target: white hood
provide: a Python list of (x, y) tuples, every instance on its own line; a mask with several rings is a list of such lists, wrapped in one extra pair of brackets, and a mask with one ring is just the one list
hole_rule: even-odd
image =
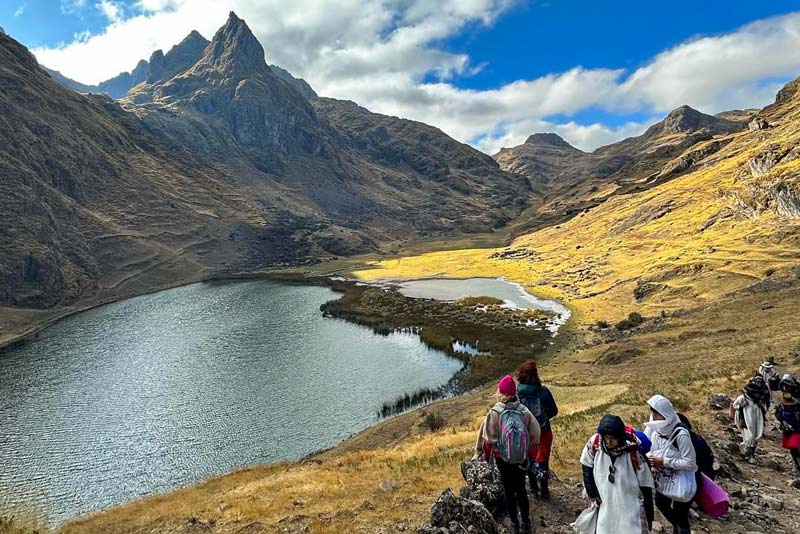
[(663, 416), (665, 420), (655, 420), (651, 417), (650, 421), (644, 424), (648, 427), (655, 431), (659, 434), (666, 437), (670, 436), (680, 421), (670, 401), (662, 395), (656, 394), (649, 399), (647, 403), (651, 408)]

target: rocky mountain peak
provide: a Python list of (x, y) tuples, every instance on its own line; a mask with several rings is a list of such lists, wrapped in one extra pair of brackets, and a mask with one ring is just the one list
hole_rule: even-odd
[(153, 83), (164, 79), (165, 63), (163, 51), (159, 49), (152, 53), (148, 62), (148, 73), (146, 79), (147, 83)]
[(556, 133), (536, 133), (529, 136), (525, 142), (525, 144), (544, 146), (560, 147), (574, 149), (572, 146)]
[(267, 67), (263, 48), (244, 20), (240, 19), (232, 10), (226, 23), (215, 35), (211, 43), (205, 51), (204, 62), (231, 74), (243, 76), (253, 72)]
[(713, 135), (735, 132), (743, 127), (744, 121), (732, 120), (703, 113), (687, 105), (682, 105), (669, 113), (665, 119), (649, 128), (642, 137), (651, 138), (666, 134), (691, 133), (704, 131)]
[(155, 51), (151, 56), (146, 81), (151, 84), (167, 80), (191, 67), (200, 59), (209, 43), (198, 31), (194, 30), (178, 44), (174, 46), (165, 54), (160, 50)]
[(686, 132), (699, 130), (707, 123), (715, 117), (707, 115), (687, 105), (682, 105), (669, 113), (662, 123), (664, 131), (670, 133)]

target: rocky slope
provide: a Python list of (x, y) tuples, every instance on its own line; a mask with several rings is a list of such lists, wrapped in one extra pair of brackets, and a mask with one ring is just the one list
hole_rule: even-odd
[[(100, 95), (82, 95), (62, 87), (40, 68), (28, 50), (6, 35), (0, 36), (0, 136), (9, 141), (0, 148), (2, 227), (0, 234), (0, 305), (40, 308), (103, 300), (207, 276), (310, 261), (320, 257), (375, 250), (378, 243), (424, 235), (482, 231), (512, 219), (525, 204), (530, 191), (522, 178), (501, 171), (495, 161), (425, 125), (374, 114), (345, 102), (328, 100), (312, 103), (299, 81), (276, 75), (266, 64), (263, 49), (244, 22), (233, 14), (210, 43), (194, 32), (166, 54), (155, 53), (147, 65), (147, 76), (119, 103)], [(344, 123), (357, 115), (360, 126), (357, 130)], [(23, 316), (6, 307), (5, 316)]]
[[(504, 170), (525, 175), (536, 190), (542, 193), (544, 199), (535, 216), (557, 220), (557, 216), (568, 217), (602, 203), (611, 196), (637, 190), (644, 190), (680, 175), (692, 166), (692, 162), (721, 148), (730, 134), (742, 130), (755, 110), (726, 112), (715, 116), (704, 114), (688, 106), (681, 106), (670, 113), (663, 120), (649, 128), (644, 134), (599, 148), (590, 154), (574, 148), (556, 134), (533, 134), (524, 144), (511, 148), (504, 148), (494, 156)], [(699, 152), (690, 149), (703, 145)], [(685, 159), (675, 161), (683, 153)], [(714, 138), (720, 141), (710, 143)]]

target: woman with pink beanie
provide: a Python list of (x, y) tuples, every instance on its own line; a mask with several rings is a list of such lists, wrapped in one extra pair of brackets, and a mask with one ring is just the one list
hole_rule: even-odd
[(497, 395), (499, 400), (488, 412), (479, 430), (476, 445), (476, 457), (482, 457), (487, 461), (495, 460), (504, 489), (506, 503), (513, 533), (529, 534), (531, 528), (528, 496), (525, 484), (527, 471), (530, 465), (531, 453), (538, 447), (540, 439), (540, 427), (535, 417), (517, 398), (516, 382), (512, 376), (507, 375), (499, 381)]

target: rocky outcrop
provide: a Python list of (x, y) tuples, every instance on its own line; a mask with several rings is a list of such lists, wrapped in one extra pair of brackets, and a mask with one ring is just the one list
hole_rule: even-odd
[(504, 492), (500, 479), (499, 471), (495, 465), (478, 459), (473, 459), (462, 462), (461, 467), (461, 472), (466, 484), (460, 490), (460, 496), (466, 499), (480, 502), (497, 518), (505, 511)]
[(800, 177), (790, 177), (753, 181), (733, 190), (728, 193), (728, 206), (735, 214), (747, 218), (755, 218), (770, 210), (785, 218), (792, 219), (800, 219)]
[(709, 395), (708, 401), (708, 405), (710, 409), (718, 411), (723, 410), (727, 410), (731, 406), (732, 402), (731, 398), (724, 394), (717, 393)]
[(750, 172), (753, 177), (760, 177), (766, 175), (780, 160), (784, 156), (775, 148), (771, 148), (765, 152), (751, 158), (748, 161)]
[(769, 128), (770, 124), (762, 117), (756, 117), (749, 122), (748, 123), (748, 129), (751, 131), (765, 130)]
[(460, 490), (460, 497), (456, 497), (450, 489), (444, 491), (432, 508), (430, 524), (424, 526), (419, 529), (419, 534), (442, 534), (471, 532), (480, 533), (490, 533), (499, 531), (496, 520), (505, 514), (504, 493), (497, 468), (494, 464), (477, 459), (472, 459), (462, 462), (461, 467), (462, 475), (466, 483)]
[(453, 534), (457, 533), (482, 534), (497, 534), (498, 530), (496, 523), (487, 509), (479, 502), (455, 496), (449, 488), (443, 492), (432, 507), (430, 524), (418, 528), (418, 534)]

